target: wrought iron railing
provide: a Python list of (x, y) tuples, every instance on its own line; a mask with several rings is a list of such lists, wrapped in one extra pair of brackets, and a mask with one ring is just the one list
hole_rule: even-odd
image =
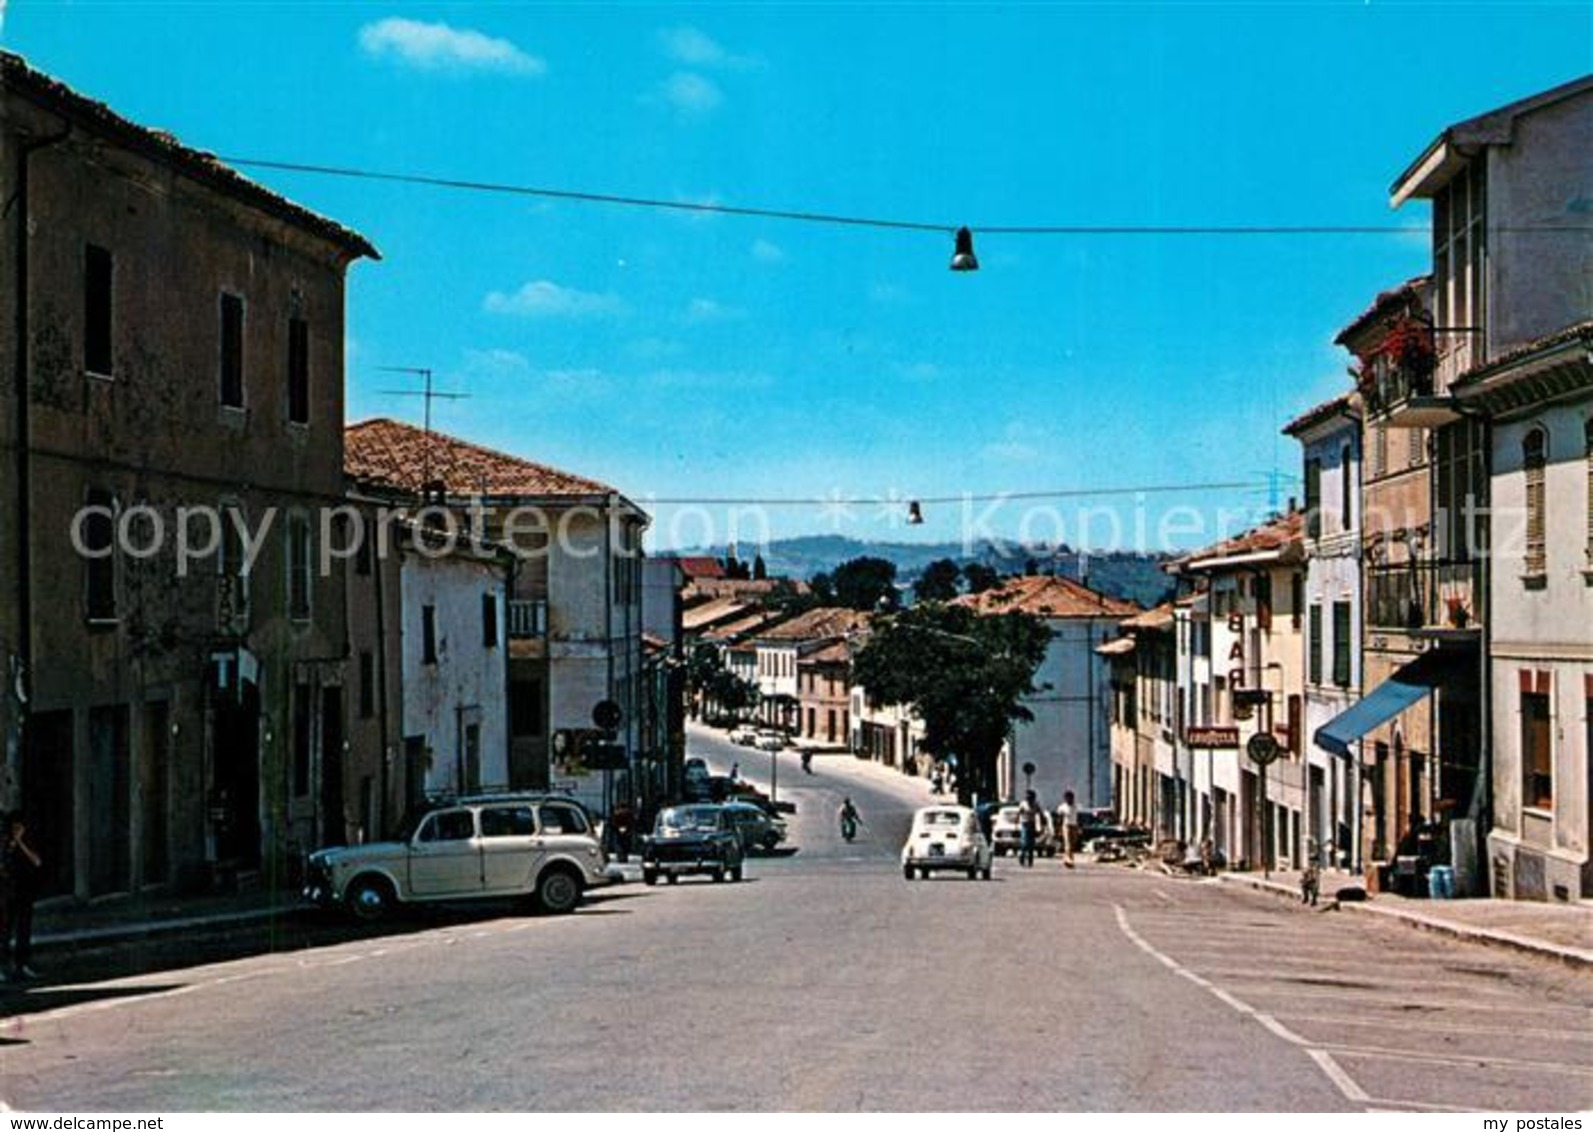
[(511, 639), (533, 639), (542, 638), (547, 635), (547, 601), (542, 599), (515, 599), (508, 602), (508, 634)]
[(1481, 565), (1475, 561), (1418, 560), (1370, 567), (1367, 579), (1367, 613), (1370, 627), (1407, 630), (1440, 629), (1461, 630), (1478, 628), (1484, 613)]

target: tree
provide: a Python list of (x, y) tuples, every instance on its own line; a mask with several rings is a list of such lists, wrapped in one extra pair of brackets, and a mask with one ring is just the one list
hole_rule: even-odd
[(720, 653), (716, 646), (706, 641), (696, 645), (687, 661), (687, 680), (694, 716), (698, 707), (706, 697), (711, 696), (718, 676), (725, 671)]
[(864, 556), (841, 563), (834, 571), (833, 580), (835, 602), (841, 606), (857, 610), (874, 611), (884, 604), (885, 608), (894, 609), (898, 603), (895, 581), (896, 569), (894, 563), (882, 558)]
[(928, 564), (914, 583), (914, 594), (919, 601), (948, 601), (959, 595), (959, 582), (963, 572), (952, 559), (941, 559)]
[(740, 718), (745, 710), (756, 705), (758, 691), (756, 686), (727, 669), (723, 669), (715, 676), (712, 691), (713, 697), (722, 710), (734, 717)]
[(820, 605), (828, 606), (834, 604), (836, 599), (835, 589), (832, 577), (829, 573), (821, 572), (813, 575), (810, 579), (809, 584), (810, 590)]
[(996, 761), (1012, 722), (1033, 719), (1020, 700), (1036, 690), (1032, 680), (1044, 658), (1051, 634), (1043, 619), (1022, 612), (983, 616), (965, 607), (930, 602), (889, 617), (877, 618), (866, 643), (853, 659), (854, 679), (875, 703), (911, 705), (925, 725), (925, 748), (938, 757), (957, 756), (959, 800), (967, 805), (976, 793), (982, 801), (996, 797)]
[(983, 592), (996, 586), (1000, 580), (998, 572), (989, 566), (981, 563), (967, 563), (961, 571), (969, 593), (978, 593)]
[(755, 557), (752, 568), (752, 577), (756, 580), (766, 580), (768, 575), (765, 561), (760, 552)]

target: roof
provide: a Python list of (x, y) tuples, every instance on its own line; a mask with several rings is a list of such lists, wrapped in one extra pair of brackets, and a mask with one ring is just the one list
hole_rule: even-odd
[(736, 620), (717, 625), (701, 634), (704, 639), (718, 641), (729, 641), (746, 635), (779, 621), (784, 614), (777, 611), (770, 611), (759, 608)]
[(798, 658), (799, 667), (805, 665), (836, 664), (846, 664), (850, 659), (852, 653), (849, 645), (845, 640), (830, 642)]
[(715, 598), (702, 604), (685, 609), (682, 613), (682, 628), (686, 631), (696, 631), (716, 623), (733, 619), (756, 607), (732, 597)]
[(1555, 400), (1584, 394), (1593, 384), (1593, 319), (1566, 327), (1505, 352), (1465, 372), (1452, 386), (1452, 392), (1469, 405), (1478, 406), (1496, 418)]
[(1427, 196), (1440, 189), (1469, 158), (1467, 151), (1483, 146), (1511, 144), (1517, 119), (1561, 101), (1593, 92), (1593, 73), (1453, 124), (1440, 133), (1396, 179), (1390, 187), (1391, 204), (1396, 207), (1412, 197)]
[(1136, 643), (1133, 637), (1119, 637), (1103, 643), (1094, 650), (1098, 655), (1109, 656), (1124, 656), (1133, 653), (1136, 647)]
[(674, 559), (684, 576), (688, 579), (708, 578), (721, 579), (726, 576), (724, 565), (719, 559), (709, 556), (676, 556)]
[(442, 482), (449, 493), (490, 496), (549, 498), (572, 497), (588, 498), (616, 494), (614, 489), (602, 483), (440, 433), (385, 418), (377, 418), (349, 425), (345, 430), (345, 467), (348, 474), (361, 482), (416, 492), (423, 490), (426, 478)]
[(965, 606), (985, 615), (1020, 611), (1051, 619), (1106, 617), (1120, 618), (1137, 612), (1140, 607), (1135, 603), (1107, 596), (1071, 579), (1048, 576), (1028, 576), (1008, 579), (990, 589), (954, 599), (954, 604)]
[(1288, 562), (1303, 560), (1303, 544), (1302, 540), (1304, 512), (1296, 510), (1207, 548), (1192, 553), (1176, 563), (1184, 571), (1214, 569), (1253, 561), (1272, 560)]
[(1412, 305), (1423, 306), (1425, 302), (1424, 293), (1431, 285), (1431, 275), (1425, 274), (1410, 279), (1392, 288), (1380, 292), (1367, 308), (1358, 315), (1337, 334), (1334, 340), (1335, 345), (1345, 346), (1370, 326), (1408, 308)]
[(1120, 628), (1130, 631), (1158, 631), (1171, 629), (1175, 619), (1173, 602), (1169, 601), (1120, 622)]
[(1347, 392), (1307, 410), (1286, 424), (1281, 431), (1287, 435), (1298, 437), (1307, 432), (1338, 417), (1342, 418), (1348, 423), (1359, 419), (1359, 411), (1352, 401), (1352, 394)]
[(84, 96), (62, 82), (31, 67), (23, 56), (0, 50), (0, 81), (6, 87), (66, 117), (71, 123), (113, 140), (128, 150), (161, 163), (215, 191), (221, 192), (272, 216), (315, 235), (354, 256), (381, 259), (380, 253), (365, 237), (278, 194), (245, 177), (219, 160), (215, 155), (185, 146), (169, 133), (141, 126), (111, 110), (107, 105)]
[(866, 626), (870, 620), (867, 613), (843, 607), (820, 607), (807, 611), (760, 634), (760, 639), (779, 642), (792, 642), (808, 640), (839, 639)]

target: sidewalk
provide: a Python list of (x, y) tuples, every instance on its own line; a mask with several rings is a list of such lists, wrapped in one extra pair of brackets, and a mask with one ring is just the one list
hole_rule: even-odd
[[(1369, 894), (1365, 902), (1341, 902), (1338, 909), (1354, 914), (1384, 917), (1418, 928), (1473, 942), (1539, 955), (1582, 968), (1593, 967), (1593, 902), (1564, 904), (1488, 899), (1416, 899), (1385, 893)], [(1299, 872), (1274, 872), (1269, 879), (1258, 873), (1236, 872), (1219, 874), (1223, 882), (1241, 885), (1299, 901)], [(1359, 876), (1325, 870), (1320, 881), (1320, 907), (1335, 904), (1333, 895), (1340, 887), (1364, 887)]]
[(273, 893), (262, 889), (229, 894), (185, 896), (163, 895), (122, 896), (82, 903), (61, 899), (40, 902), (35, 913), (34, 946), (36, 950), (113, 943), (201, 928), (229, 927), (295, 916), (308, 908), (296, 891)]

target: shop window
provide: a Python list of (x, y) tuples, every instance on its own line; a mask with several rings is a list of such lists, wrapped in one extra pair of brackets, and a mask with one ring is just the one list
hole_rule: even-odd
[(1523, 780), (1523, 805), (1530, 808), (1553, 811), (1553, 761), (1550, 698), (1547, 693), (1522, 691), (1520, 695), (1521, 739), (1521, 757)]

